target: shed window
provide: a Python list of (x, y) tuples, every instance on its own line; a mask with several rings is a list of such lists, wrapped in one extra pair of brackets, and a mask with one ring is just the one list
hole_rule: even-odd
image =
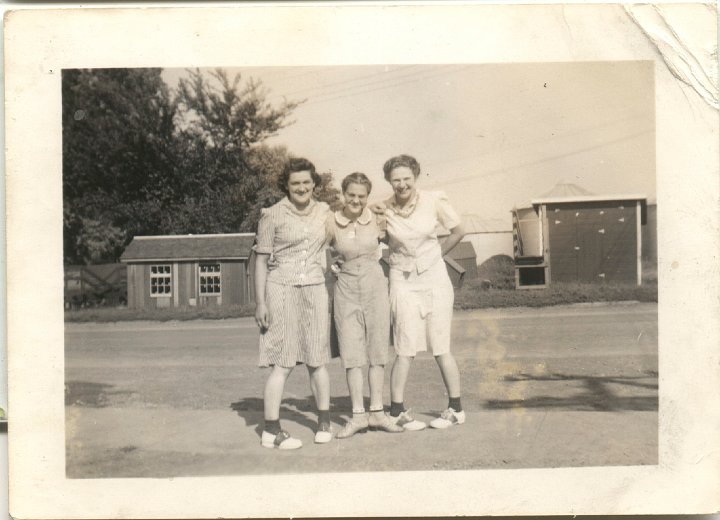
[(164, 297), (172, 295), (172, 284), (171, 265), (150, 265), (150, 292), (152, 297)]
[(212, 264), (203, 264), (199, 265), (199, 279), (200, 295), (217, 295), (221, 293), (221, 267), (219, 263)]

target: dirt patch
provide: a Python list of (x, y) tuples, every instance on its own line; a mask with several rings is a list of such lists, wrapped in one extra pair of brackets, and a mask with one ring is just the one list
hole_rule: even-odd
[(82, 381), (70, 381), (65, 383), (65, 406), (70, 405), (86, 407), (93, 407), (97, 408), (115, 405), (119, 402), (125, 401), (135, 393), (131, 391), (111, 390), (114, 385)]

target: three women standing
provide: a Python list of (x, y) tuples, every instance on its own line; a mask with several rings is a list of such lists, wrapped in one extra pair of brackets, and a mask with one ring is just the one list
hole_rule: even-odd
[[(296, 364), (306, 363), (318, 412), (316, 443), (328, 443), (332, 437), (329, 416), (329, 378), (325, 364), (330, 360), (328, 296), (324, 277), (323, 260), (327, 243), (331, 242), (342, 258), (334, 291), (335, 321), (354, 414), (337, 436), (344, 439), (370, 427), (390, 432), (425, 429), (425, 423), (413, 419), (404, 406), (404, 391), (411, 363), (416, 353), (430, 349), (438, 364), (449, 398), (448, 408), (429, 424), (435, 428), (445, 428), (466, 421), (460, 401), (460, 380), (457, 364), (449, 349), (454, 294), (443, 258), (464, 236), (461, 220), (442, 192), (417, 191), (415, 184), (421, 169), (415, 158), (402, 154), (387, 161), (382, 169), (395, 194), (373, 211), (385, 214), (382, 222), (366, 206), (372, 185), (366, 175), (355, 172), (344, 179), (342, 185), (345, 207), (332, 214), (327, 204), (313, 200), (314, 189), (321, 181), (312, 163), (304, 159), (289, 159), (277, 184), (287, 197), (262, 212), (257, 233), (255, 282), (257, 323), (260, 328), (260, 366), (272, 367), (264, 392), (264, 425), (261, 444), (267, 448), (296, 449), (303, 444), (280, 428), (279, 411), (286, 380)], [(395, 360), (391, 375), (391, 415), (385, 415), (382, 402), (384, 374), (389, 345), (390, 317), (394, 336)], [(389, 241), (390, 289), (378, 261), (378, 240), (384, 236), (386, 224)], [(364, 409), (362, 367), (369, 363), (370, 415)], [(441, 245), (436, 231), (438, 224), (451, 231)], [(273, 269), (268, 269), (268, 259), (273, 256)]]

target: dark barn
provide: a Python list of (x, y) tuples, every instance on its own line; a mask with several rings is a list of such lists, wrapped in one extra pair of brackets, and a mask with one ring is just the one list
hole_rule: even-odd
[(646, 222), (646, 197), (642, 195), (592, 195), (573, 185), (558, 185), (552, 192), (532, 201), (529, 206), (513, 210), (515, 242), (515, 268), (517, 288), (543, 287), (553, 282), (610, 283), (628, 283), (641, 285), (642, 227)]
[(157, 308), (199, 306), (222, 306), (244, 304), (254, 302), (254, 292), (250, 275), (249, 263), (255, 236), (254, 232), (234, 234), (152, 236), (136, 236), (121, 255), (121, 262), (127, 264), (127, 299), (129, 308)]

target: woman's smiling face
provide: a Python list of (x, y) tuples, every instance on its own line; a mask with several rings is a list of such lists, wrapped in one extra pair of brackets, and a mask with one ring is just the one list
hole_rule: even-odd
[(366, 206), (368, 197), (368, 189), (364, 184), (354, 183), (350, 183), (342, 194), (345, 200), (345, 209), (348, 216), (357, 217), (362, 214), (363, 211)]
[(405, 166), (398, 166), (391, 171), (389, 175), (389, 181), (394, 191), (396, 201), (401, 204), (409, 202), (415, 196), (415, 185), (416, 179), (412, 170)]
[(312, 198), (315, 185), (310, 171), (304, 170), (290, 173), (287, 185), (289, 200), (296, 206), (301, 208), (307, 206)]

